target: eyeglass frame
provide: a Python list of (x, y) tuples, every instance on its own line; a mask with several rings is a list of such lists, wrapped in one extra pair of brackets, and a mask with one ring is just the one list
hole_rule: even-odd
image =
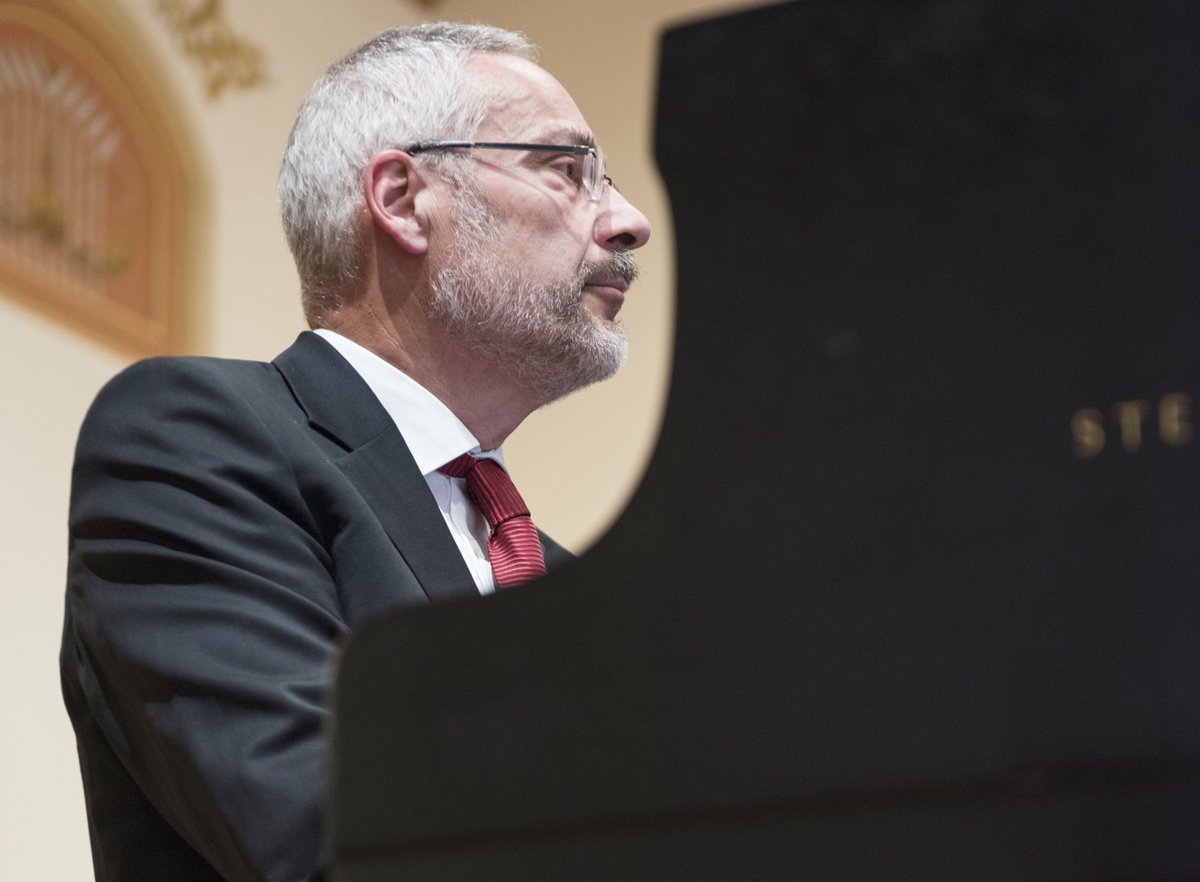
[[(491, 149), (569, 154), (585, 157), (584, 167), (579, 186), (588, 193), (589, 199), (593, 202), (599, 202), (605, 192), (605, 186), (614, 187), (613, 179), (606, 174), (604, 157), (596, 147), (588, 145), (563, 145), (532, 143), (439, 140), (419, 142), (401, 150), (411, 155), (440, 150), (463, 149)], [(589, 180), (587, 165), (589, 158), (594, 166)]]

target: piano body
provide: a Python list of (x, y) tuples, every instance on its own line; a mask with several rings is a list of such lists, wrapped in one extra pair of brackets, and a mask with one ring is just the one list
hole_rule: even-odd
[(671, 392), (658, 448), (626, 513), (589, 553), (541, 582), (499, 596), (387, 617), (356, 635), (343, 655), (337, 683), (329, 841), (337, 880), (395, 879), (1180, 879), (1200, 877), (1200, 450), (1193, 401), (1200, 387), (1200, 6), (1184, 2), (800, 0), (679, 27), (663, 37), (656, 153), (673, 206), (678, 243), (678, 335)]

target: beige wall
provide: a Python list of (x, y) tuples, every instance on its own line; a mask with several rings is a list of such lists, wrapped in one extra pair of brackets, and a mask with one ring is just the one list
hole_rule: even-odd
[[(650, 157), (657, 38), (663, 24), (751, 3), (692, 0), (587, 0), (526, 0), (504, 4), (479, 0), (446, 0), (432, 12), (405, 0), (344, 0), (336, 4), (295, 3), (290, 0), (224, 0), (225, 15), (238, 33), (265, 49), (271, 79), (265, 86), (210, 102), (155, 12), (157, 0), (90, 0), (107, 19), (132, 37), (129, 44), (180, 106), (180, 132), (191, 143), (206, 191), (201, 259), (196, 268), (198, 333), (195, 352), (267, 359), (288, 344), (301, 327), (293, 272), (276, 215), (273, 178), (294, 109), (327, 61), (385, 27), (431, 17), (480, 21), (523, 30), (543, 48), (542, 61), (574, 94), (610, 157), (610, 169), (625, 193), (647, 213), (656, 229), (642, 256), (643, 276), (623, 312), (634, 350), (629, 364), (618, 378), (532, 416), (505, 448), (537, 520), (565, 544), (582, 551), (619, 512), (638, 478), (655, 436), (667, 380), (673, 306), (669, 212)], [(5, 415), (5, 455), (0, 460), (0, 547), (6, 580), (0, 591), (1, 702), (7, 719), (0, 732), (0, 879), (90, 879), (90, 857), (73, 741), (58, 693), (57, 658), (66, 539), (65, 520), (72, 445), (84, 411), (98, 389), (127, 359), (0, 297), (0, 411)]]

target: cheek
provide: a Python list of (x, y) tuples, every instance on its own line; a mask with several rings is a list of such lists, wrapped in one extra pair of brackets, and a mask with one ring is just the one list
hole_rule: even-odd
[(524, 265), (574, 274), (585, 259), (590, 242), (590, 237), (557, 225), (523, 225), (503, 230), (500, 252), (509, 258), (521, 261)]
[(594, 212), (589, 211), (576, 200), (566, 202), (548, 193), (539, 193), (529, 199), (525, 199), (512, 206), (512, 213), (508, 216), (519, 225), (525, 228), (530, 238), (539, 241), (549, 248), (585, 252), (591, 244), (595, 227)]
[(546, 231), (541, 250), (557, 264), (568, 266), (572, 273), (576, 272), (580, 264), (584, 262), (592, 244), (590, 229), (584, 227), (576, 220), (574, 225), (560, 225)]

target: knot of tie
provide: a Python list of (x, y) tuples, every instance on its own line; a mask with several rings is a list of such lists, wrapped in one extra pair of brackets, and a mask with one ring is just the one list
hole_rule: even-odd
[(527, 507), (506, 471), (494, 459), (476, 458), (463, 454), (440, 468), (440, 472), (454, 478), (465, 478), (467, 495), (490, 526), (487, 544), (488, 556), (498, 589), (508, 588), (545, 574), (546, 570), (540, 539)]

